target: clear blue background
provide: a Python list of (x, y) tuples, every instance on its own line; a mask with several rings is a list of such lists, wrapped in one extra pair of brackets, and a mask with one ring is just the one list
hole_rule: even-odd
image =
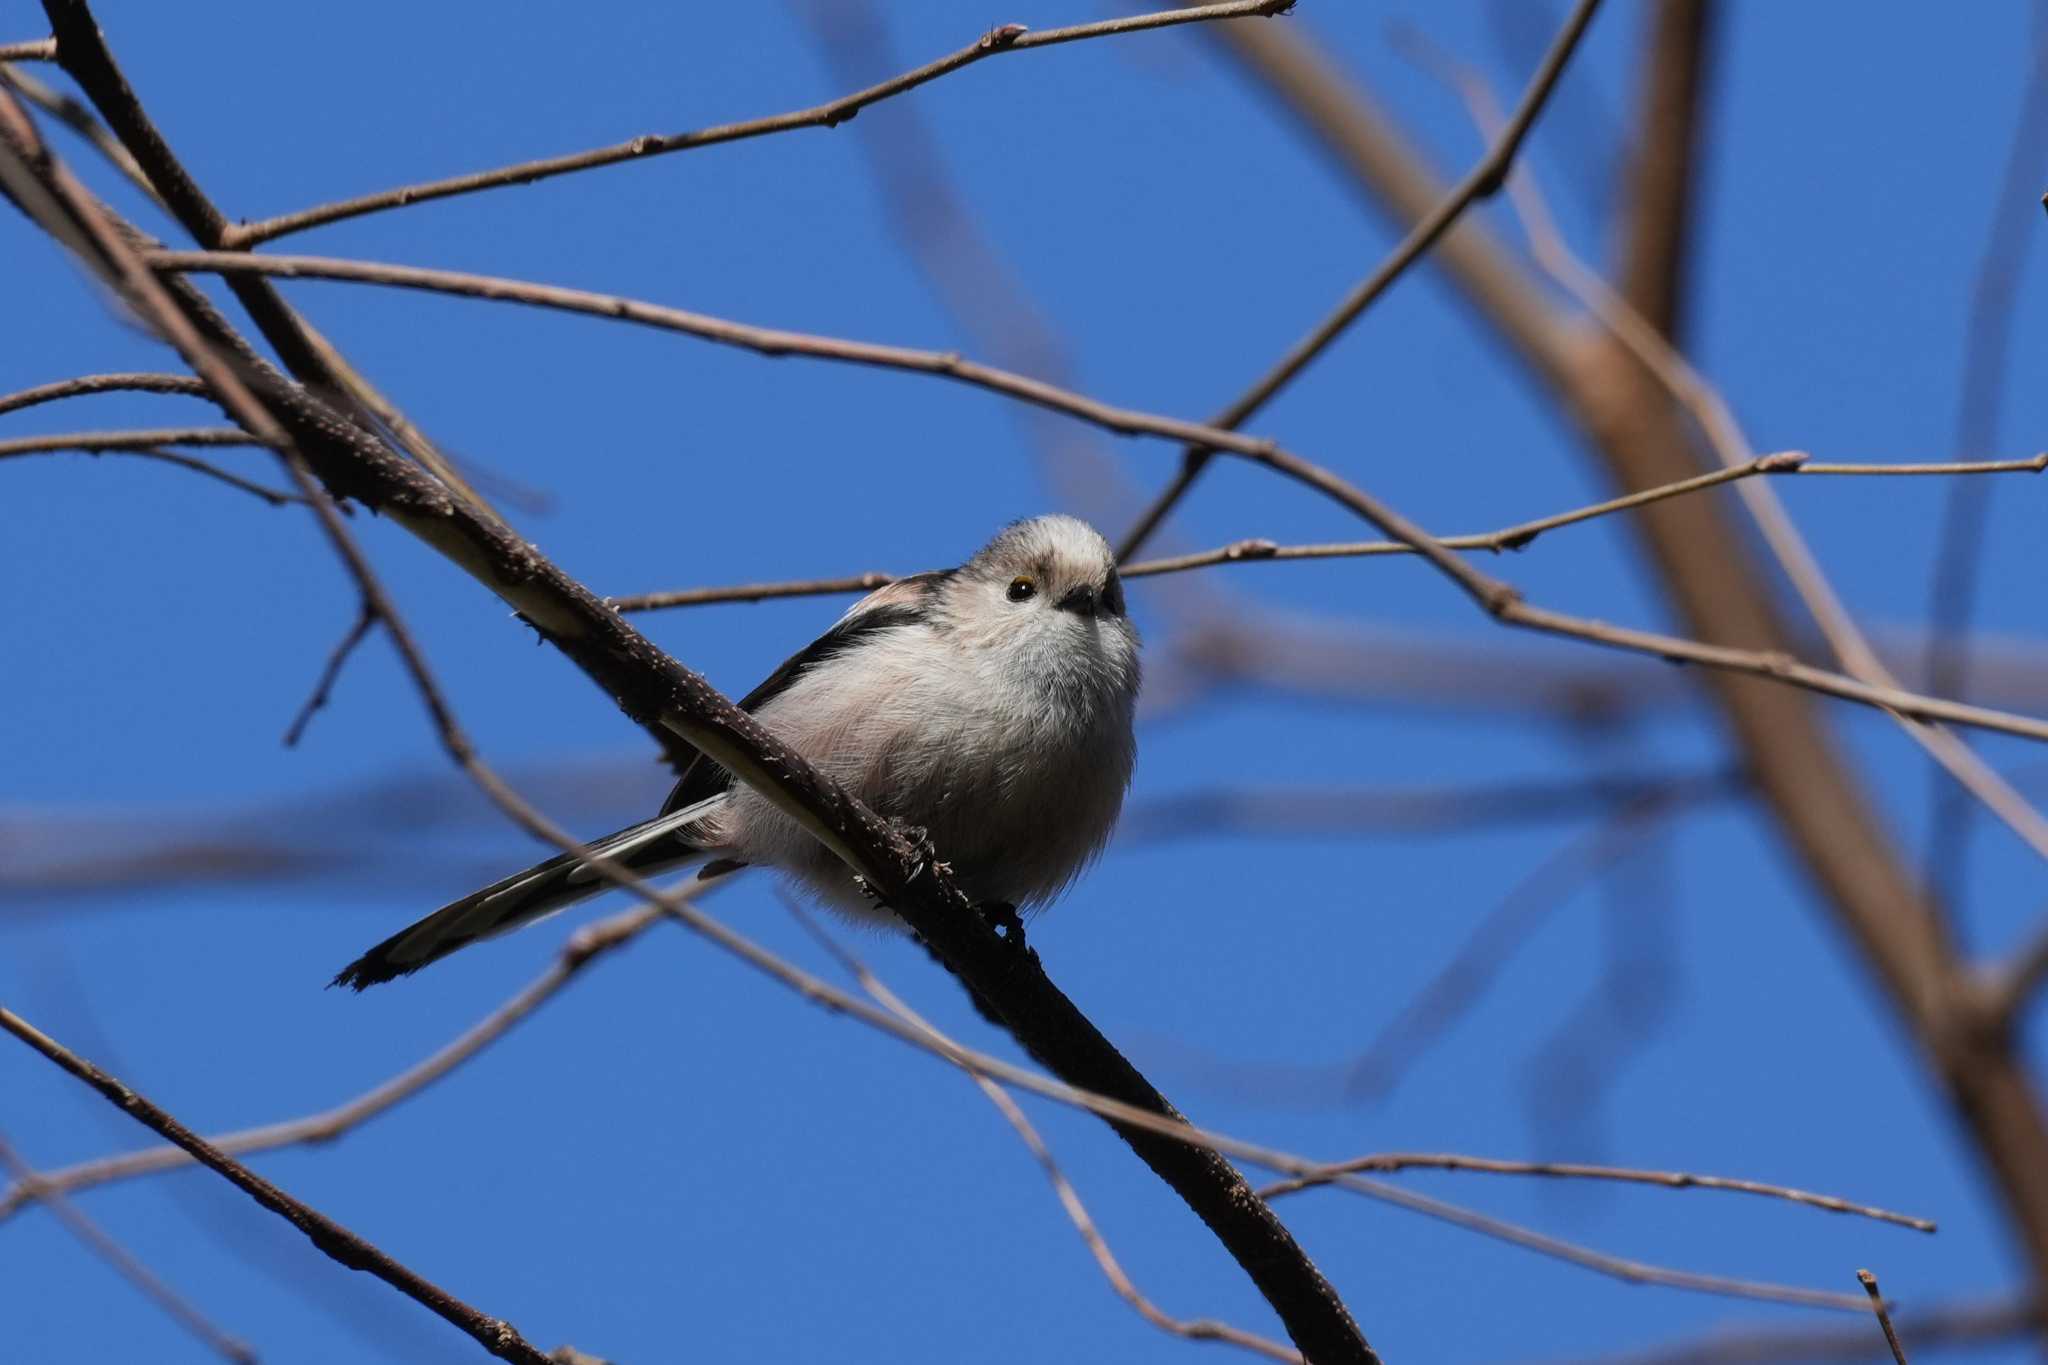
[[(1341, 1073), (1513, 886), (1593, 822), (1581, 812), (1461, 834), (1228, 835), (1123, 844), (1033, 934), (1055, 980), (1200, 1122), (1317, 1157), (1406, 1148), (1617, 1161), (1785, 1181), (1939, 1217), (1937, 1238), (1738, 1197), (1439, 1176), (1413, 1185), (1621, 1253), (1694, 1269), (1846, 1289), (1866, 1264), (1909, 1306), (2015, 1288), (2024, 1273), (1978, 1169), (1885, 1004), (1754, 811), (1727, 802), (1690, 811), (1559, 908), (1475, 1008), (1378, 1105), (1345, 1102)], [(560, 920), (359, 999), (320, 989), (340, 962), (446, 897), (539, 854), (452, 779), (387, 645), (366, 647), (299, 749), (277, 741), (354, 608), (352, 589), (308, 520), (167, 467), (54, 455), (0, 467), (0, 858), (0, 997), (206, 1131), (327, 1107), (420, 1058), (543, 969), (574, 922)], [(960, 1075), (762, 981), (678, 930), (661, 926), (461, 1072), (334, 1146), (258, 1157), (263, 1172), (532, 1339), (622, 1360), (1165, 1360), (1222, 1350), (1166, 1339), (1114, 1299), (1022, 1147)], [(1387, 250), (1394, 231), (1198, 31), (1184, 29), (1002, 57), (842, 127), (690, 153), (324, 228), (274, 248), (424, 263), (606, 289), (751, 321), (987, 355), (902, 250), (862, 140), (917, 118), (996, 251), (1066, 344), (1073, 382), (1112, 401), (1198, 418), (1238, 391)], [(290, 297), (418, 421), (476, 468), (554, 499), (514, 518), (556, 562), (603, 592), (955, 563), (1004, 520), (1063, 505), (1115, 520), (1174, 467), (1175, 449), (1026, 419), (994, 397), (924, 378), (762, 358), (594, 321), (338, 285), (303, 285)], [(1762, 445), (1857, 461), (1948, 457), (1969, 291), (2031, 55), (2025, 7), (1734, 6), (1716, 60), (1694, 281), (1693, 349)], [(255, 217), (391, 184), (803, 105), (848, 88), (792, 5), (178, 6), (104, 0), (108, 38), (177, 149), (231, 217)], [(1376, 560), (1230, 569), (1185, 596), (1134, 591), (1163, 701), (1147, 720), (1133, 806), (1216, 788), (1427, 788), (1714, 765), (1717, 728), (1658, 668), (1503, 634), (1416, 565)], [(1410, 276), (1255, 424), (1442, 531), (1479, 530), (1598, 498), (1606, 485), (1572, 433), (1427, 270)], [(1577, 1358), (1732, 1324), (1855, 1326), (1856, 1319), (1631, 1287), (1328, 1191), (1280, 1207), (1390, 1361)], [(635, 819), (665, 787), (646, 738), (475, 585), (383, 523), (355, 519), (485, 754), (589, 834)], [(334, 1265), (214, 1177), (188, 1172), (86, 1193), (80, 1204), (228, 1328), (276, 1361), (463, 1360), (475, 1349), (418, 1307)], [(1169, 1312), (1279, 1329), (1220, 1247), (1096, 1120), (1028, 1102), (1129, 1272)], [(0, 1322), (20, 1360), (202, 1359), (202, 1351), (34, 1209), (0, 1227)], [(1186, 610), (1313, 623), (1377, 656), (1423, 644), (1476, 650), (1475, 697), (1200, 688), (1173, 660)], [(1457, 101), (1393, 51), (1386, 25), (1407, 17), (1513, 94), (1535, 59), (1484, 7), (1306, 3), (1288, 22), (1370, 86), (1448, 172), (1478, 147)], [(1924, 617), (1943, 486), (1819, 480), (1781, 488), (1852, 609), (1875, 627)], [(0, 392), (79, 373), (171, 365), (49, 244), (8, 214)], [(1598, 21), (1530, 153), (1580, 249), (1598, 255), (1645, 9), (1618, 1)], [(1502, 566), (1540, 602), (1631, 623), (1669, 624), (1618, 520), (1556, 534)], [(139, 1145), (142, 1130), (23, 1049), (0, 1047), (0, 1130), (43, 1166)], [(655, 638), (735, 695), (840, 610), (819, 599), (653, 617)], [(1357, 536), (1358, 525), (1303, 489), (1224, 463), (1177, 519), (1181, 543)], [(319, 854), (318, 875), (30, 890), (50, 870), (208, 837)], [(2040, 484), (1997, 485), (1979, 618), (2020, 661), (2039, 657)], [(1975, 838), (1966, 915), (1973, 944), (2002, 951), (2042, 913), (2041, 868), (2002, 828)], [(886, 4), (892, 68), (912, 66), (1011, 19), (1042, 27), (1108, 13), (1090, 0), (972, 6)], [(1919, 752), (1879, 716), (1830, 712), (1903, 840), (1923, 842), (1930, 785)], [(1993, 455), (2042, 445), (2048, 316), (2037, 267), (2019, 276), (2009, 401)], [(1634, 727), (1594, 737), (1524, 707), (1551, 665), (1606, 669), (1654, 705)], [(959, 1037), (1008, 1052), (914, 946), (866, 937), (867, 961)], [(7, 418), (4, 433), (213, 420), (190, 399), (104, 396)], [(831, 968), (760, 881), (717, 899), (715, 911), (799, 961)], [(57, 145), (114, 202), (177, 238), (74, 139)], [(2038, 750), (1985, 742), (1992, 760), (2043, 796)], [(18, 4), (0, 39), (39, 37), (40, 13)], [(2034, 188), (1998, 209), (2044, 230)], [(2048, 713), (2048, 686), (2000, 699)], [(256, 453), (219, 459), (270, 478)]]

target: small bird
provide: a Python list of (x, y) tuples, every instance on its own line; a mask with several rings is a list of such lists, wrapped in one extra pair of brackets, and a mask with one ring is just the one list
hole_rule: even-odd
[[(959, 568), (910, 575), (869, 594), (812, 644), (787, 659), (739, 705), (877, 813), (923, 830), (970, 900), (1004, 917), (1055, 899), (1102, 850), (1120, 813), (1135, 761), (1133, 718), (1140, 678), (1138, 635), (1128, 619), (1114, 554), (1098, 531), (1071, 516), (1049, 516), (1013, 523)], [(779, 870), (819, 902), (855, 917), (900, 925), (840, 860), (770, 801), (700, 754), (684, 770), (658, 816), (591, 843), (591, 849), (647, 876), (702, 862), (700, 881), (756, 864)], [(608, 888), (600, 875), (566, 853), (450, 903), (374, 947), (342, 970), (331, 983), (361, 989), (411, 973), (477, 940), (515, 930)]]

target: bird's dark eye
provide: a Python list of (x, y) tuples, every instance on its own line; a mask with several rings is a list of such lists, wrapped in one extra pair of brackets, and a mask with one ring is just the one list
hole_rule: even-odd
[(1032, 597), (1036, 591), (1035, 581), (1030, 577), (1021, 575), (1012, 580), (1007, 590), (1007, 597), (1014, 602), (1022, 602)]

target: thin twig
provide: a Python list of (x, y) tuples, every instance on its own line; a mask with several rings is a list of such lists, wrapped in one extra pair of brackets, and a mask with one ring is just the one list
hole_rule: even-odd
[(0, 396), (0, 416), (43, 403), (79, 396), (117, 391), (184, 394), (203, 397), (206, 393), (205, 385), (191, 376), (165, 373), (110, 373), (86, 376), (42, 385)]
[(2048, 739), (2048, 721), (1918, 694), (1799, 663), (1785, 654), (1717, 645), (1604, 623), (1526, 604), (1511, 585), (1472, 569), (1427, 533), (1361, 489), (1266, 439), (1112, 405), (1001, 369), (966, 360), (956, 354), (762, 328), (620, 297), (461, 272), (304, 256), (252, 257), (234, 253), (152, 251), (145, 255), (150, 266), (166, 271), (342, 280), (520, 304), (624, 320), (776, 356), (791, 354), (946, 377), (1077, 417), (1121, 434), (1157, 436), (1235, 453), (1315, 489), (1412, 547), (1497, 620), (1507, 625), (1763, 678), (1923, 720), (1971, 726), (2038, 740)]
[(36, 453), (72, 450), (90, 453), (149, 449), (171, 445), (202, 447), (258, 447), (269, 443), (245, 430), (234, 428), (158, 428), (60, 433), (0, 440), (0, 458)]
[[(1814, 463), (1804, 452), (1786, 451), (1753, 458), (1743, 463), (1488, 532), (1434, 538), (1445, 549), (1497, 551), (1522, 550), (1545, 532), (1760, 475), (1902, 476), (1995, 474), (2013, 472), (2041, 472), (2048, 467), (2048, 453), (2024, 460), (1941, 463)], [(1119, 571), (1128, 579), (1223, 564), (1416, 554), (1418, 546), (1398, 541), (1346, 542), (1280, 546), (1269, 540), (1245, 539), (1211, 550), (1130, 564)]]
[[(207, 1138), (209, 1144), (226, 1155), (237, 1156), (297, 1145), (328, 1143), (417, 1095), (499, 1040), (562, 990), (592, 962), (635, 939), (660, 916), (655, 908), (640, 906), (579, 928), (545, 972), (470, 1028), (421, 1061), (340, 1105), (314, 1114)], [(40, 1172), (21, 1173), (13, 1186), (0, 1195), (0, 1221), (30, 1203), (71, 1192), (190, 1165), (196, 1159), (183, 1147), (167, 1145), (106, 1157)]]
[[(1172, 1317), (1145, 1296), (1122, 1268), (1077, 1191), (1062, 1170), (1042, 1136), (1010, 1095), (987, 1075), (967, 1067), (967, 1074), (1007, 1121), (1040, 1166), (1065, 1211), (1113, 1291), (1148, 1322), (1170, 1334), (1189, 1340), (1218, 1340), (1276, 1360), (1304, 1365), (1300, 1353), (1270, 1340), (1211, 1319), (1183, 1320)], [(842, 965), (872, 1000), (939, 1043), (953, 1043), (885, 985), (849, 948), (825, 931), (793, 898), (784, 893), (782, 903), (808, 934)]]
[[(1208, 425), (1233, 430), (1254, 415), (1339, 336), (1442, 238), (1474, 204), (1498, 194), (1521, 146), (1545, 106), (1597, 10), (1599, 0), (1578, 0), (1537, 68), (1514, 113), (1474, 168), (1420, 220), (1376, 269), (1349, 292), (1336, 308)], [(1128, 531), (1118, 548), (1118, 561), (1132, 559), (1204, 471), (1215, 451), (1196, 442), (1183, 451), (1181, 470)]]
[[(1763, 1182), (1683, 1172), (1616, 1167), (1581, 1163), (1516, 1161), (1437, 1153), (1381, 1153), (1354, 1158), (1331, 1166), (1330, 1173), (1371, 1172), (1386, 1173), (1422, 1169), (1563, 1178), (1575, 1178), (1651, 1185), (1672, 1189), (1702, 1189), (1746, 1193), (1796, 1203), (1828, 1211), (1864, 1217), (1926, 1233), (1938, 1230), (1935, 1221), (1825, 1195)], [(1271, 1199), (1329, 1183), (1325, 1178), (1294, 1177), (1261, 1188), (1260, 1197)]]
[[(1328, 1175), (1328, 1165), (1191, 1125), (1175, 1111), (1146, 1108), (1039, 1074), (905, 1023), (890, 1013), (852, 997), (786, 961), (698, 909), (685, 898), (662, 891), (611, 858), (602, 857), (555, 828), (537, 812), (524, 808), (521, 817), (547, 833), (611, 884), (641, 896), (673, 918), (816, 1005), (858, 1021), (954, 1065), (1194, 1149), (1235, 1157), (1289, 1176)], [(1838, 1310), (1862, 1311), (1862, 1300), (1847, 1294), (1675, 1270), (1602, 1252), (1378, 1181), (1343, 1173), (1328, 1181), (1346, 1190), (1631, 1283)], [(521, 798), (507, 790), (502, 801), (524, 807)], [(1364, 1358), (1378, 1360), (1367, 1346)]]
[[(2039, 1280), (2048, 1260), (2048, 1129), (2023, 1058), (2004, 1047), (1952, 1047), (1960, 967), (1861, 778), (1851, 769), (1823, 716), (1786, 689), (1751, 686), (1731, 674), (1706, 680), (1769, 813), (1768, 826), (1810, 878), (1828, 918), (1878, 981), (1933, 1077), (1933, 1092), (1949, 1097), (1959, 1126), (1992, 1175)], [(1686, 434), (1645, 375), (1605, 337), (1593, 336), (1549, 303), (1541, 284), (1469, 216), (1441, 245), (1433, 258), (1492, 338), (1579, 427), (1602, 466), (1632, 487), (1690, 474)], [(1639, 78), (1643, 107), (1638, 168), (1623, 232), (1640, 301), (1674, 298), (1690, 212), (1682, 191), (1695, 157), (1710, 31), (1689, 33), (1666, 18), (1710, 19), (1718, 7), (1659, 3)], [(1427, 210), (1444, 191), (1423, 160), (1327, 54), (1292, 29), (1266, 25), (1216, 30), (1246, 72), (1371, 198), (1411, 218)], [(1768, 574), (1723, 515), (1704, 501), (1672, 504), (1645, 528), (1645, 541), (1675, 613), (1696, 637), (1787, 655), (1795, 640), (1773, 603)]]
[[(84, 433), (58, 438), (79, 449), (113, 448), (102, 443), (111, 437), (151, 436), (150, 444), (260, 444), (273, 449), (356, 581), (366, 615), (383, 622), (449, 754), (489, 791), (504, 788), (481, 764), (440, 693), (420, 651), (343, 522), (334, 500), (314, 479), (288, 433), (266, 406), (257, 400), (232, 363), (215, 353), (99, 205), (61, 165), (48, 158), (36, 169), (33, 151), (40, 138), (17, 108), (8, 107), (17, 124), (8, 131), (22, 149), (7, 167), (7, 184), (23, 207), (48, 227), (85, 240), (83, 254), (97, 262), (138, 311), (176, 349), (243, 430), (200, 429), (146, 433)], [(0, 442), (0, 454), (27, 447), (21, 442)], [(39, 215), (33, 197), (49, 201)]]
[[(255, 496), (273, 506), (303, 504), (306, 500), (297, 494), (276, 489), (245, 478), (198, 458), (159, 448), (127, 448), (77, 449), (59, 446), (55, 452), (83, 454), (95, 458), (111, 455), (126, 458), (149, 459), (183, 468)], [(39, 452), (17, 451), (0, 452), (0, 458)]]
[[(859, 1022), (961, 1068), (1123, 1124), (1142, 1128), (1178, 1142), (1232, 1155), (1289, 1177), (1314, 1179), (1634, 1282), (1823, 1307), (1861, 1309), (1855, 1296), (1692, 1274), (1614, 1257), (1355, 1175), (1331, 1173), (1331, 1164), (1246, 1142), (1061, 1082), (914, 1027), (843, 992), (764, 949), (681, 898), (659, 892), (637, 876), (593, 856), (592, 869), (650, 899), (649, 903), (816, 1005)], [(332, 1112), (224, 1136), (220, 1144), (244, 1152), (330, 1138), (389, 1108), (473, 1055), (554, 993), (595, 951), (621, 943), (639, 932), (654, 910), (644, 906), (593, 926), (573, 940), (557, 966), (483, 1022), (420, 1065)], [(67, 1191), (176, 1167), (188, 1158), (172, 1150), (150, 1149), (40, 1174), (0, 1197), (0, 1217), (51, 1190)]]
[[(2025, 205), (2048, 148), (2048, 7), (2032, 5), (2034, 58), (2023, 75), (2021, 103), (2010, 124), (2012, 131), (1971, 291), (1953, 433), (1955, 451), (1981, 450), (1996, 436), (2008, 369), (2013, 320), (2022, 294), (2019, 277), (2036, 230)], [(1969, 686), (1972, 660), (1969, 631), (1975, 607), (1991, 499), (1990, 490), (1974, 485), (1955, 485), (1948, 490), (1935, 552), (1925, 677), (1933, 690), (1960, 692)], [(1923, 873), (1951, 920), (1960, 921), (1969, 882), (1966, 872), (1970, 809), (1956, 791), (1936, 779)]]
[[(1532, 175), (1522, 170), (1512, 177), (1508, 195), (1540, 266), (1585, 306), (1634, 358), (1691, 416), (1725, 471), (1741, 468), (1755, 459), (1754, 450), (1728, 402), (1638, 310), (1572, 252), (1550, 214)], [(1899, 685), (1838, 596), (1774, 489), (1751, 482), (1736, 489), (1768, 546), (1847, 674), (1880, 688)], [(2042, 857), (2048, 859), (2048, 820), (1995, 770), (1953, 733), (1925, 723), (1925, 716), (1898, 715), (1902, 729), (1948, 773)], [(1477, 73), (1421, 45), (1432, 68), (1462, 94), (1483, 137), (1500, 117), (1486, 82)], [(1980, 473), (1987, 472), (2039, 472), (2048, 465), (2048, 453), (2029, 460), (1974, 462), (1966, 468), (1939, 465), (1893, 466), (1892, 472)], [(1870, 467), (1820, 465), (1815, 473), (1869, 474)]]
[[(723, 923), (687, 905), (664, 907), (671, 915), (821, 1008), (853, 1017), (880, 1032), (963, 1069), (1067, 1105), (1180, 1142), (1223, 1153), (1288, 1176), (1328, 1175), (1328, 1167), (1289, 1153), (1234, 1138), (1061, 1082), (909, 1025), (892, 1014), (844, 992), (771, 953)], [(1338, 1174), (1328, 1182), (1347, 1191), (1628, 1282), (1727, 1296), (1855, 1312), (1867, 1311), (1861, 1296), (1680, 1271), (1611, 1255), (1395, 1186), (1352, 1174)], [(630, 885), (641, 879), (625, 871), (617, 879)]]
[[(1006, 256), (953, 176), (949, 149), (934, 129), (938, 111), (923, 101), (902, 101), (883, 119), (861, 121), (854, 130), (890, 233), (934, 301), (971, 348), (998, 364), (1072, 388), (1079, 370), (1073, 347), (1026, 287), (1020, 263)], [(1007, 411), (1029, 455), (1040, 468), (1056, 501), (1099, 527), (1121, 523), (1135, 487), (1093, 432), (1079, 431), (1036, 409), (1012, 408)], [(901, 65), (889, 42), (887, 6), (875, 0), (792, 0), (791, 8), (809, 23), (818, 57), (834, 82), (851, 88), (865, 85)]]
[(761, 118), (668, 135), (648, 135), (610, 146), (385, 190), (231, 227), (222, 237), (222, 247), (238, 250), (321, 225), (439, 199), (536, 181), (627, 161), (807, 128), (837, 126), (866, 108), (994, 55), (1187, 23), (1277, 14), (1291, 8), (1296, 0), (1233, 0), (1223, 3), (1033, 31), (1020, 24), (996, 25), (968, 46), (885, 81), (826, 103)]
[(0, 84), (11, 88), (23, 98), (68, 127), (94, 147), (131, 185), (153, 203), (163, 207), (163, 200), (135, 158), (84, 103), (67, 93), (56, 90), (18, 69), (8, 68), (0, 71)]
[[(2041, 471), (2048, 466), (2048, 453), (2025, 460), (1914, 464), (1811, 462), (1803, 452), (1770, 454), (1734, 468), (1715, 471), (1493, 531), (1438, 537), (1437, 543), (1448, 549), (1496, 551), (1523, 550), (1542, 533), (1749, 477), (1761, 475), (1966, 475)], [(1418, 553), (1414, 545), (1386, 540), (1283, 545), (1264, 538), (1245, 538), (1208, 550), (1126, 564), (1119, 572), (1127, 580), (1223, 565), (1407, 555)], [(607, 604), (624, 613), (724, 603), (869, 591), (895, 581), (896, 575), (871, 571), (843, 577), (663, 591), (607, 598)]]
[(725, 587), (660, 591), (605, 599), (606, 604), (617, 612), (628, 613), (729, 602), (754, 602), (771, 599), (872, 591), (895, 581), (898, 576), (878, 571), (870, 571), (838, 578), (744, 584)]
[(1362, 1177), (1344, 1176), (1337, 1182), (1362, 1194), (1456, 1226), (1632, 1284), (1656, 1286), (1706, 1294), (1850, 1312), (1865, 1312), (1864, 1302), (1856, 1296), (1743, 1279), (1679, 1271), (1604, 1253), (1455, 1205)]
[[(216, 1354), (240, 1365), (255, 1365), (257, 1354), (246, 1344), (214, 1324), (200, 1310), (129, 1251), (67, 1198), (51, 1192), (43, 1198), (50, 1211), (80, 1242)], [(0, 1136), (0, 1163), (18, 1183), (33, 1178), (32, 1167), (8, 1141)]]
[(5, 1007), (0, 1005), (0, 1027), (102, 1095), (109, 1102), (219, 1174), (264, 1207), (292, 1224), (325, 1254), (351, 1268), (367, 1272), (415, 1300), (474, 1339), (492, 1355), (524, 1365), (548, 1365), (548, 1357), (527, 1342), (509, 1322), (489, 1317), (422, 1277), (339, 1224), (263, 1179), (195, 1134), (160, 1107), (46, 1035)]
[[(312, 326), (281, 308), (268, 313), (256, 309), (258, 323), (271, 323), (273, 330), (294, 329), (300, 346), (279, 345), (288, 358), (302, 351), (321, 371), (304, 376), (311, 383), (331, 385), (357, 403), (365, 414), (391, 430), (415, 458), (443, 481), (488, 510), (489, 504), (466, 482), (439, 448)], [(138, 161), (84, 104), (17, 73), (10, 73), (16, 90), (85, 137), (126, 178), (155, 204), (172, 211)], [(210, 223), (203, 212), (188, 217), (202, 241), (218, 242), (218, 235), (203, 231)]]
[(313, 690), (289, 726), (283, 738), (284, 747), (296, 747), (316, 712), (326, 706), (343, 667), (350, 655), (377, 623), (378, 617), (368, 604), (360, 605), (357, 618), (330, 654)]
[(1180, 1319), (1168, 1314), (1145, 1295), (1122, 1268), (1074, 1187), (1064, 1174), (1043, 1139), (1014, 1100), (992, 1080), (977, 1076), (976, 1083), (1016, 1132), (1039, 1165), (1112, 1290), (1150, 1324), (1171, 1335), (1190, 1341), (1219, 1341), (1281, 1362), (1304, 1362), (1300, 1351), (1212, 1318)]
[[(108, 152), (151, 196), (203, 246), (220, 247), (231, 225), (175, 156), (118, 67), (86, 0), (44, 0), (43, 7), (57, 41), (59, 65), (87, 92), (112, 127), (112, 134), (74, 100), (60, 106), (61, 115)], [(287, 370), (321, 402), (338, 405), (343, 420), (360, 429), (366, 439), (379, 440), (390, 434), (419, 438), (406, 453), (466, 496), (470, 491), (446, 459), (313, 328), (287, 307), (264, 280), (233, 278), (226, 281)], [(236, 358), (259, 370), (268, 364), (244, 345)], [(185, 302), (197, 316), (212, 306), (196, 295)], [(159, 246), (128, 227), (130, 244)], [(473, 504), (488, 511), (488, 505), (473, 497)]]
[(2048, 468), (2048, 451), (2025, 459), (1888, 464), (1882, 463), (1860, 464), (1834, 464), (1817, 461), (1799, 472), (1818, 475), (1965, 475), (2023, 472), (2039, 473)]
[[(21, 110), (0, 90), (0, 183), (25, 213), (93, 265), (193, 368), (214, 396), (251, 435), (277, 451), (356, 577), (367, 604), (383, 613), (389, 605), (325, 492), (313, 483), (288, 432), (248, 388), (232, 364), (218, 356), (145, 265), (109, 215), (41, 145), (40, 138)], [(160, 1109), (44, 1035), (4, 1008), (0, 1008), (0, 1026), (23, 1040), (303, 1232), (321, 1252), (349, 1268), (368, 1271), (469, 1334), (493, 1354), (529, 1365), (544, 1365), (546, 1358), (504, 1321), (486, 1317), (212, 1147)], [(413, 653), (401, 621), (387, 614), (386, 625), (415, 675), (422, 697), (445, 725), (444, 741), (453, 751), (461, 735)]]
[(57, 56), (57, 45), (54, 37), (0, 44), (0, 62), (55, 61)]
[(1901, 1343), (1891, 1321), (1885, 1301), (1881, 1294), (1875, 1276), (1868, 1269), (1858, 1269), (1857, 1278), (1868, 1296), (1896, 1365), (1908, 1365)]

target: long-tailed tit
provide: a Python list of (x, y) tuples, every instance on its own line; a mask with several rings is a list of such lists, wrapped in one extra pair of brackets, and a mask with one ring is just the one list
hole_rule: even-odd
[[(1121, 809), (1135, 759), (1133, 715), (1139, 684), (1138, 644), (1110, 547), (1092, 527), (1068, 516), (1048, 516), (1011, 525), (962, 566), (901, 579), (865, 597), (822, 636), (782, 664), (739, 704), (870, 808), (924, 831), (975, 903), (1012, 910), (1042, 905), (1059, 895), (1104, 847)], [(658, 816), (591, 843), (590, 848), (645, 876), (701, 862), (700, 880), (756, 864), (778, 869), (825, 904), (853, 915), (894, 922), (839, 859), (767, 799), (700, 755), (683, 773)], [(406, 975), (480, 939), (515, 929), (606, 889), (604, 879), (573, 856), (564, 854), (455, 901), (376, 946), (341, 971), (334, 981), (358, 989)]]

